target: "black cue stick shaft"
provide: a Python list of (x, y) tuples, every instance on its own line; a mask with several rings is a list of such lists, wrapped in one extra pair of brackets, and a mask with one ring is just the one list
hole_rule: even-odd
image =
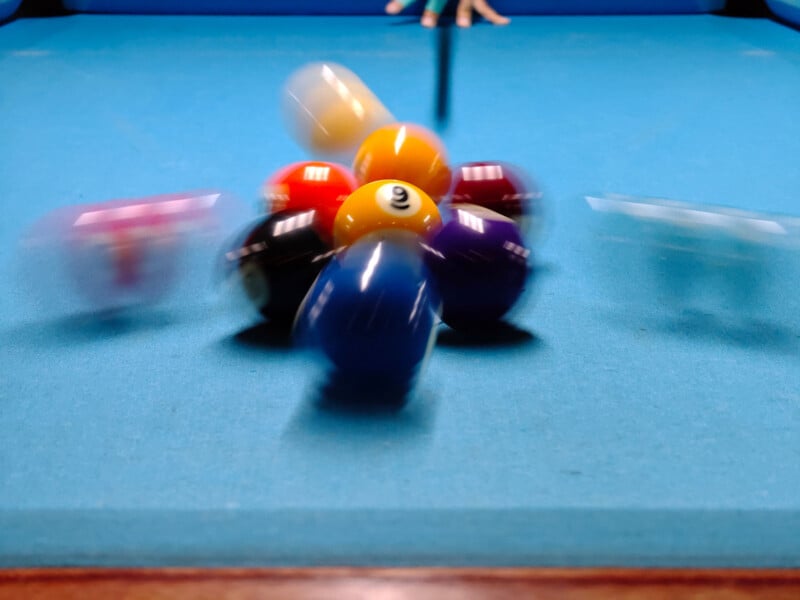
[(450, 22), (443, 22), (438, 29), (437, 40), (436, 85), (435, 116), (435, 122), (440, 129), (446, 126), (449, 118), (452, 56), (452, 30)]

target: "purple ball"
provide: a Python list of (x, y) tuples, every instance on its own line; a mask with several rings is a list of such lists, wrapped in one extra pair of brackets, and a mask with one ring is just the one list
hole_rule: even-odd
[(485, 208), (471, 205), (452, 205), (452, 219), (435, 234), (426, 248), (425, 259), (443, 303), (442, 320), (452, 328), (462, 330), (482, 328), (497, 322), (507, 313), (522, 295), (532, 269), (529, 262), (530, 252), (525, 246), (521, 233), (513, 220)]

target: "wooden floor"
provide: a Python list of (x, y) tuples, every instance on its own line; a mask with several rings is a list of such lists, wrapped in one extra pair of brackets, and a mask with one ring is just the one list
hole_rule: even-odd
[(465, 598), (617, 599), (679, 600), (689, 598), (708, 600), (734, 600), (759, 599), (800, 600), (800, 570), (673, 570), (643, 569), (371, 569), (325, 568), (321, 569), (36, 569), (0, 570), (0, 600), (30, 598), (157, 600), (211, 599), (316, 598), (395, 600), (405, 599), (424, 600), (428, 598), (458, 599)]

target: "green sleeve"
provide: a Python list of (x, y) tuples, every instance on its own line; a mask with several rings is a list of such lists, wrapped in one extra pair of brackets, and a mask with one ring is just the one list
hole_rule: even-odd
[(447, 4), (447, 0), (428, 0), (424, 9), (440, 15), (446, 4)]

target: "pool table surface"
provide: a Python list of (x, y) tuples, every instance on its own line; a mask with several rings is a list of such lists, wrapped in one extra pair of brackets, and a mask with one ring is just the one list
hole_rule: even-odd
[(429, 363), (404, 408), (394, 411), (333, 406), (320, 401), (319, 366), (270, 336), (267, 328), (238, 323), (216, 303), (190, 303), (154, 309), (134, 320), (102, 324), (75, 315), (52, 318), (38, 311), (15, 283), (15, 247), (25, 226), (56, 206), (206, 188), (227, 189), (254, 213), (261, 183), (274, 169), (306, 157), (281, 124), (278, 94), (291, 70), (309, 61), (330, 60), (345, 64), (361, 76), (398, 118), (433, 126), (436, 34), (405, 18), (73, 16), (12, 21), (0, 29), (0, 348), (0, 567), (284, 566), (613, 567), (800, 568), (800, 327), (774, 302), (753, 331), (732, 331), (713, 318), (681, 325), (655, 305), (645, 321), (626, 309), (598, 281), (590, 214), (582, 196), (607, 190), (793, 214), (800, 189), (800, 33), (774, 21), (716, 16), (515, 17), (510, 27), (454, 30), (450, 121), (439, 130), (453, 162), (502, 158), (534, 173), (546, 194), (546, 235), (534, 248), (538, 269), (531, 292), (512, 316), (508, 336), (478, 344), (443, 327)]

